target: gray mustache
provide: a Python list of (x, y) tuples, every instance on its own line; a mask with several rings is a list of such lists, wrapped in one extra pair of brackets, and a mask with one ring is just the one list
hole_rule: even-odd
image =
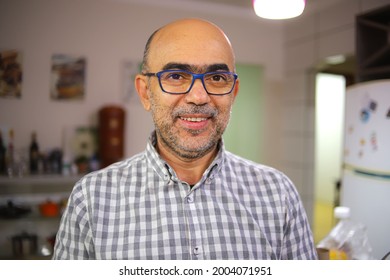
[(218, 110), (214, 108), (207, 105), (198, 106), (196, 105), (191, 105), (191, 106), (183, 108), (178, 108), (174, 109), (173, 114), (172, 112), (173, 117), (178, 117), (185, 114), (198, 114), (209, 115), (210, 117), (214, 117), (218, 115)]

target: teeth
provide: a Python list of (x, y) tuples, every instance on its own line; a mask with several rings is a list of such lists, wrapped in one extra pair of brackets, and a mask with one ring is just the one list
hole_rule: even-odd
[(180, 118), (186, 121), (197, 122), (199, 122), (207, 120), (207, 118)]

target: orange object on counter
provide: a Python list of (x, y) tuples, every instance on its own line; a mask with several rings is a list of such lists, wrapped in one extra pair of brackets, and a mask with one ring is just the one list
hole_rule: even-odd
[(60, 211), (59, 205), (49, 200), (39, 205), (39, 209), (42, 216), (47, 217), (55, 217), (59, 215), (59, 209)]

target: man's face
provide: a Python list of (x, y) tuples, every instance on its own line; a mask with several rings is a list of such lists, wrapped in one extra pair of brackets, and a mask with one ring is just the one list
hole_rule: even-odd
[[(200, 158), (215, 148), (223, 133), (229, 121), (233, 102), (238, 90), (238, 86), (230, 94), (220, 96), (208, 95), (202, 84), (201, 80), (196, 80), (191, 90), (187, 94), (174, 95), (163, 92), (159, 85), (157, 77), (150, 77), (148, 92), (151, 111), (155, 125), (159, 143), (182, 159), (189, 159)], [(217, 70), (234, 71), (234, 60), (230, 47), (223, 38), (214, 34), (208, 34), (206, 30), (202, 30), (200, 34), (194, 34), (196, 38), (190, 35), (177, 37), (175, 33), (162, 34), (153, 45), (155, 51), (151, 51), (149, 68), (151, 73), (163, 70), (184, 69), (194, 73), (203, 73)], [(194, 33), (201, 31), (195, 28)]]

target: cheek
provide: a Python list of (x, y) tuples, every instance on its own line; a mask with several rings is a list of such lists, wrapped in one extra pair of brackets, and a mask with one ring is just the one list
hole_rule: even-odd
[(161, 97), (163, 94), (158, 92), (157, 94), (152, 92), (150, 94), (151, 112), (154, 120), (159, 123), (163, 122), (167, 122), (172, 114), (172, 111), (174, 107), (173, 105), (174, 103), (169, 100), (165, 100), (170, 98), (170, 96), (164, 96), (163, 98)]
[(233, 104), (233, 99), (230, 99), (225, 102), (221, 103), (223, 102), (215, 103), (218, 104), (217, 107), (219, 114), (220, 117), (224, 119), (226, 119), (230, 118), (231, 113)]

